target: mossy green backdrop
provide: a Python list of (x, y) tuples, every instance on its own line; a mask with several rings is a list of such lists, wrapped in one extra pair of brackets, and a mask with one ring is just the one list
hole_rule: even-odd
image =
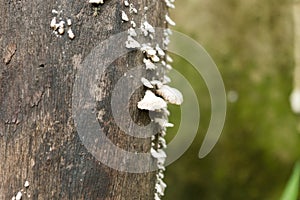
[[(179, 200), (183, 199), (196, 200), (202, 199), (206, 200), (279, 199), (291, 172), (294, 164), (299, 159), (300, 151), (300, 117), (292, 113), (289, 102), (289, 98), (293, 85), (293, 71), (294, 67), (293, 52), (293, 32), (292, 1), (283, 0), (279, 1), (269, 0), (225, 0), (188, 0), (182, 1), (176, 0), (176, 10), (171, 10), (171, 15), (177, 25), (174, 29), (189, 35), (203, 46), (211, 56), (217, 65), (223, 77), (226, 91), (236, 91), (239, 99), (233, 103), (228, 102), (226, 123), (220, 139), (211, 153), (203, 159), (198, 159), (198, 152), (207, 129), (210, 118), (210, 99), (206, 86), (201, 77), (197, 75), (190, 64), (177, 56), (173, 56), (175, 61), (173, 67), (184, 75), (193, 86), (198, 96), (201, 113), (201, 122), (194, 121), (199, 124), (199, 130), (197, 136), (192, 145), (182, 157), (167, 168), (165, 180), (168, 186), (164, 200)], [(170, 106), (171, 113), (170, 122), (177, 124), (174, 128), (169, 128), (167, 137), (170, 141), (176, 133), (180, 118), (180, 109), (176, 106)]]

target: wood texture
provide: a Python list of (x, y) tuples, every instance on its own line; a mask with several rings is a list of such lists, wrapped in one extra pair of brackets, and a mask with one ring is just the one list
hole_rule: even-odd
[[(0, 63), (0, 199), (10, 199), (21, 190), (23, 194), (22, 199), (91, 199), (153, 199), (154, 193), (155, 173), (134, 174), (116, 171), (102, 164), (93, 157), (80, 142), (71, 114), (72, 96), (72, 89), (77, 68), (88, 53), (99, 43), (112, 35), (128, 29), (130, 24), (121, 22), (121, 10), (125, 9), (122, 1), (109, 0), (99, 7), (98, 15), (94, 16), (94, 7), (86, 1), (58, 0), (59, 1), (0, 0), (0, 54), (3, 58)], [(106, 112), (105, 118), (107, 123), (100, 124), (109, 131), (109, 138), (123, 148), (132, 148), (139, 151), (149, 152), (150, 144), (150, 139), (143, 140), (126, 136), (114, 123), (109, 123), (112, 119), (111, 113)], [(132, 66), (141, 63), (142, 55), (138, 52), (133, 52), (115, 61), (116, 68), (107, 72), (107, 76), (103, 79), (105, 91), (109, 94), (113, 86), (121, 75), (128, 70), (127, 65)], [(133, 2), (138, 10), (148, 6), (148, 21), (154, 26), (161, 27), (165, 26), (164, 17), (166, 10), (164, 1), (146, 1), (138, 0)], [(61, 38), (56, 36), (50, 26), (51, 19), (55, 16), (51, 11), (53, 8), (61, 12), (60, 17), (72, 19), (72, 29), (75, 34), (75, 40), (70, 40), (65, 33)], [(147, 115), (137, 110), (135, 104), (143, 94), (143, 88), (133, 97), (131, 110), (133, 118), (143, 124), (147, 123)], [(138, 26), (143, 16), (139, 12), (135, 17)], [(109, 101), (99, 102), (99, 106), (108, 106)], [(29, 180), (29, 187), (25, 188), (24, 183)]]

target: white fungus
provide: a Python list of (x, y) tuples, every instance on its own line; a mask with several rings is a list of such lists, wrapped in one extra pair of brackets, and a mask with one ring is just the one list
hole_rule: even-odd
[(27, 188), (29, 187), (29, 181), (26, 180), (24, 184), (24, 187)]
[(59, 12), (57, 10), (53, 9), (52, 10), (52, 14), (58, 14)]
[(126, 48), (133, 49), (142, 47), (141, 46), (141, 45), (129, 35), (126, 42), (125, 43)]
[(15, 199), (17, 200), (21, 200), (22, 198), (22, 193), (19, 191), (17, 194)]
[(174, 1), (169, 0), (165, 0), (166, 6), (170, 8), (173, 8), (174, 10), (175, 6), (173, 3)]
[(133, 21), (130, 22), (133, 28), (135, 28), (136, 27), (136, 23)]
[(89, 3), (99, 4), (103, 4), (104, 2), (104, 0), (89, 0)]
[(148, 36), (150, 32), (151, 35), (151, 33), (155, 33), (155, 30), (151, 24), (149, 24), (146, 20), (145, 22), (141, 24), (141, 31), (143, 32), (144, 36)]
[(70, 26), (72, 25), (72, 23), (71, 19), (68, 18), (67, 21), (67, 25)]
[(166, 18), (167, 23), (173, 26), (177, 25), (176, 24), (168, 15), (165, 15), (165, 20)]
[(180, 91), (176, 89), (166, 85), (163, 85), (162, 87), (157, 90), (156, 91), (157, 94), (161, 96), (167, 101), (172, 104), (178, 105), (182, 104), (183, 100), (183, 97)]
[(300, 114), (300, 89), (294, 89), (290, 97), (290, 101), (291, 107), (293, 112), (297, 114)]
[(154, 89), (154, 87), (149, 80), (143, 77), (142, 76), (141, 81), (143, 84), (145, 86), (152, 89), (153, 87)]
[(137, 35), (137, 34), (134, 28), (129, 28), (128, 31), (128, 35), (133, 36), (131, 37), (136, 37)]
[(124, 11), (122, 11), (121, 16), (123, 21), (128, 22), (129, 20), (128, 16), (127, 15)]
[(126, 0), (124, 2), (124, 4), (127, 8), (129, 6), (129, 2)]
[(50, 27), (54, 29), (55, 30), (59, 27), (55, 26), (57, 25), (56, 22), (56, 17), (53, 17), (50, 23)]
[(144, 58), (143, 61), (146, 67), (146, 69), (153, 70), (157, 68), (157, 67), (151, 60)]
[(166, 58), (167, 62), (172, 63), (173, 61), (173, 59), (168, 55), (166, 55)]
[(68, 33), (68, 37), (71, 39), (74, 39), (75, 37), (75, 36), (72, 30), (71, 29), (70, 27), (67, 32)]
[(158, 44), (157, 44), (155, 48), (159, 56), (161, 57), (165, 56), (165, 52), (160, 48)]
[(130, 13), (134, 13), (137, 14), (137, 10), (131, 2), (129, 6), (130, 7), (129, 10)]
[(145, 95), (141, 101), (139, 101), (137, 106), (139, 109), (153, 111), (162, 109), (167, 107), (167, 103), (161, 98), (156, 96), (152, 91), (148, 90), (147, 90), (145, 94)]
[(153, 80), (151, 81), (150, 81), (152, 85), (159, 89), (160, 88), (164, 85), (163, 84), (161, 81), (157, 80)]

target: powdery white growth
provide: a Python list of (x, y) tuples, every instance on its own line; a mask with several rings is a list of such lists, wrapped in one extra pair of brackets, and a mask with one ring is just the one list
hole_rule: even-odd
[(145, 95), (141, 101), (139, 101), (137, 106), (139, 109), (153, 111), (162, 109), (167, 107), (167, 103), (161, 98), (156, 96), (152, 91), (148, 90), (147, 90), (145, 94)]
[(128, 31), (128, 35), (133, 36), (131, 37), (136, 37), (137, 35), (137, 34), (134, 28), (129, 28)]
[(174, 127), (174, 124), (170, 123), (169, 123), (167, 119), (157, 118), (156, 117), (154, 121), (160, 125), (162, 127), (166, 128), (170, 127)]
[(165, 20), (166, 18), (167, 23), (173, 26), (177, 25), (176, 24), (168, 15), (165, 15)]
[(166, 85), (163, 85), (162, 87), (157, 90), (156, 91), (157, 94), (161, 96), (167, 101), (172, 104), (178, 105), (182, 104), (183, 100), (183, 97), (180, 91), (176, 89)]
[(16, 196), (15, 199), (17, 200), (21, 200), (22, 198), (22, 193), (19, 191)]
[(99, 4), (103, 4), (104, 2), (104, 0), (89, 0), (89, 3)]
[(143, 84), (145, 86), (149, 88), (153, 89), (154, 87), (149, 80), (143, 77), (142, 76), (141, 81)]
[(128, 22), (129, 20), (129, 19), (127, 15), (124, 11), (122, 11), (121, 16), (123, 21), (124, 21)]
[(290, 97), (290, 101), (291, 107), (293, 112), (297, 114), (300, 114), (300, 89), (294, 89)]
[(154, 200), (161, 200), (160, 196), (156, 193), (154, 195)]
[(141, 46), (141, 45), (129, 35), (127, 41), (125, 43), (126, 48), (133, 49), (142, 47)]

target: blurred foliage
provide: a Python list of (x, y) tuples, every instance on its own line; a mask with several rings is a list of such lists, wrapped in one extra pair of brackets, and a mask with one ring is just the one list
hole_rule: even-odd
[[(201, 119), (198, 133), (192, 145), (182, 157), (167, 168), (166, 175), (166, 181), (168, 186), (164, 199), (177, 200), (185, 199), (194, 200), (203, 199), (207, 200), (274, 199), (280, 198), (295, 162), (299, 158), (300, 152), (299, 116), (294, 115), (291, 111), (289, 103), (289, 95), (292, 89), (293, 80), (292, 80), (294, 64), (293, 57), (293, 34), (292, 1), (283, 0), (276, 2), (269, 0), (262, 1), (256, 0), (247, 0), (243, 1), (231, 0), (222, 1), (218, 0), (188, 0), (184, 1), (176, 1), (176, 9), (171, 11), (171, 16), (177, 24), (176, 29), (190, 36), (201, 44), (213, 58), (222, 74), (227, 92), (234, 91), (239, 95), (236, 103), (228, 103), (227, 120), (221, 138), (211, 153), (205, 158), (200, 160), (197, 155), (208, 126), (210, 117), (210, 103), (209, 94), (205, 85), (200, 76), (197, 75), (191, 65), (181, 58), (174, 56), (174, 61), (173, 67), (185, 76), (190, 82), (198, 96), (201, 113)], [(173, 105), (171, 112), (170, 121), (178, 125), (167, 132), (169, 142), (175, 134), (179, 124), (180, 116), (179, 108)], [(182, 85), (173, 79), (173, 85)]]
[(290, 178), (287, 185), (281, 198), (281, 200), (297, 200), (298, 195), (299, 191), (299, 187), (300, 171), (300, 162), (299, 162), (295, 165), (293, 173)]

